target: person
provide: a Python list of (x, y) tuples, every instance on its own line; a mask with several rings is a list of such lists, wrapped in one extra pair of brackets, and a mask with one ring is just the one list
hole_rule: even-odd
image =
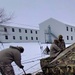
[(56, 56), (57, 58), (57, 56), (61, 51), (62, 50), (58, 47), (58, 43), (59, 43), (57, 39), (54, 39), (54, 41), (52, 45), (50, 47), (50, 58), (52, 58), (52, 61)]
[(65, 75), (73, 75), (72, 71), (72, 67), (71, 66), (67, 66), (67, 74)]
[(20, 46), (10, 46), (10, 47), (0, 51), (0, 70), (2, 75), (15, 75), (14, 69), (13, 68), (11, 64), (13, 61), (14, 61), (19, 68), (23, 69), (24, 67), (21, 63), (21, 53), (25, 52), (24, 51), (24, 48)]
[(64, 40), (62, 35), (59, 35), (58, 38), (58, 42), (59, 40), (58, 46), (62, 51), (66, 48)]
[(75, 67), (73, 67), (73, 75), (75, 75)]

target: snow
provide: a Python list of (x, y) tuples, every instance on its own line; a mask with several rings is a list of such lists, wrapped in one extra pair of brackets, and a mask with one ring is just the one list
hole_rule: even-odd
[[(4, 45), (0, 44), (0, 50), (5, 49), (3, 48), (8, 48), (10, 45), (15, 46), (20, 46), (24, 47), (25, 51), (24, 49), (24, 53), (21, 54), (22, 58), (22, 64), (24, 65), (24, 69), (26, 72), (27, 73), (36, 73), (34, 72), (38, 73), (36, 72), (41, 71), (40, 63), (40, 59), (43, 58), (47, 57), (50, 55), (45, 55), (44, 56), (43, 51), (47, 45), (50, 49), (50, 45), (52, 44), (48, 44), (34, 43), (5, 43), (3, 44)], [(13, 62), (12, 64), (16, 75), (20, 75), (24, 74), (23, 70), (21, 69)], [(67, 45), (65, 46), (70, 46), (68, 45)]]
[[(51, 46), (48, 44), (34, 43), (4, 43), (2, 46), (0, 43), (0, 50), (7, 48), (11, 45), (14, 46), (20, 46), (24, 47), (25, 51), (24, 49), (24, 53), (21, 54), (22, 58), (22, 64), (24, 65), (24, 69), (26, 72), (27, 73), (34, 73), (40, 71), (41, 71), (40, 64), (40, 59), (46, 57), (50, 55), (45, 55), (44, 56), (43, 51), (46, 46)], [(12, 64), (14, 68), (15, 74), (18, 75), (22, 75), (24, 73), (22, 69), (21, 69), (13, 62)]]

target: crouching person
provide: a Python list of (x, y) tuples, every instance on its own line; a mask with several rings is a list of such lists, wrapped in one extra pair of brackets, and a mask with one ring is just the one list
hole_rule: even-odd
[(58, 47), (58, 43), (59, 43), (57, 39), (55, 39), (53, 43), (50, 47), (50, 55), (51, 61), (58, 56), (58, 55), (61, 51), (62, 50)]
[(24, 66), (21, 64), (21, 53), (25, 52), (24, 51), (24, 48), (19, 46), (15, 47), (16, 46), (10, 46), (10, 47), (0, 51), (0, 70), (2, 75), (15, 75), (13, 68), (11, 64), (13, 61), (14, 61), (19, 68), (23, 69)]

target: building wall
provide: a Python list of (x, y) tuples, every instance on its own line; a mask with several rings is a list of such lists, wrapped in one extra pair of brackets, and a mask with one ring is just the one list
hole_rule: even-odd
[[(63, 35), (63, 37), (66, 43), (74, 43), (75, 42), (75, 27), (74, 26), (70, 26), (70, 25), (65, 24), (52, 18), (51, 18), (39, 24), (40, 34), (39, 35), (40, 35), (40, 40), (42, 43), (45, 43), (48, 40), (49, 41), (49, 39), (51, 39), (52, 43), (55, 38), (58, 37), (58, 35), (60, 35), (60, 34)], [(45, 36), (45, 32), (48, 32), (48, 28), (50, 26), (51, 29), (50, 30), (51, 33), (54, 34), (52, 35), (50, 34), (50, 36), (48, 34), (47, 37)], [(67, 27), (68, 27), (68, 31), (67, 31)], [(41, 35), (41, 34), (43, 34)], [(54, 36), (53, 36), (54, 35)], [(68, 39), (69, 38), (69, 39)]]
[(67, 24), (65, 24), (52, 18), (49, 19), (39, 24), (39, 29), (35, 29), (23, 28), (10, 26), (0, 25), (0, 42), (36, 42), (47, 43), (45, 42), (50, 43), (52, 43), (55, 38), (58, 38), (58, 34), (59, 36), (60, 34), (64, 36), (63, 37), (65, 41), (65, 43), (74, 43), (75, 41), (75, 27)]
[(3, 30), (1, 31), (0, 32), (0, 41), (3, 42), (38, 42), (39, 40), (39, 30), (34, 29), (30, 29), (24, 28), (14, 27), (8, 26), (0, 25), (0, 30)]

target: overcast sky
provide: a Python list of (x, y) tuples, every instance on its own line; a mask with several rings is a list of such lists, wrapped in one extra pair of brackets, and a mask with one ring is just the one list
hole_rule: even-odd
[(0, 8), (4, 8), (6, 13), (9, 15), (11, 15), (13, 12), (13, 17), (14, 17), (11, 21), (14, 23), (23, 24), (33, 26), (38, 26), (39, 24), (40, 23), (50, 18), (54, 18), (64, 23), (75, 26), (75, 0), (0, 0)]

